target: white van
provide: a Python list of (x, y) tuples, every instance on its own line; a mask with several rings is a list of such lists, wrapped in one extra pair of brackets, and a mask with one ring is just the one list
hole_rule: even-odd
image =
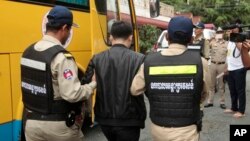
[[(166, 30), (164, 30), (159, 37), (155, 45), (154, 46), (154, 51), (157, 52), (161, 51), (167, 48), (168, 48), (168, 41), (166, 39), (166, 35), (168, 31)], [(204, 29), (203, 33), (204, 37), (204, 38), (209, 40), (214, 36), (215, 32), (214, 30), (208, 29)], [(193, 49), (193, 46), (190, 46), (191, 49)]]

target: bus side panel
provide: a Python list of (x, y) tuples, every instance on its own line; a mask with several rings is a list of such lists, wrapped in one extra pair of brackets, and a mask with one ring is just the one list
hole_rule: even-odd
[(12, 115), (13, 123), (13, 131), (12, 129), (13, 136), (13, 140), (16, 141), (20, 138), (21, 126), (22, 122), (22, 118), (23, 106), (21, 94), (21, 88), (20, 81), (21, 83), (20, 70), (20, 63), (21, 53), (14, 53), (10, 55), (11, 78), (11, 82), (12, 100), (12, 105), (13, 117)]
[(5, 35), (0, 38), (0, 44), (1, 48), (4, 48), (9, 50), (7, 51), (16, 52), (21, 52), (30, 44), (37, 41), (38, 40), (42, 37), (42, 31), (41, 27), (42, 23), (42, 19), (43, 15), (50, 9), (48, 7), (40, 6), (35, 6), (30, 4), (18, 2), (10, 1), (1, 1), (0, 4), (0, 17), (5, 20), (2, 20), (1, 23), (0, 30), (2, 35)]
[(13, 124), (12, 122), (13, 126), (12, 130), (13, 136), (13, 141), (20, 141), (21, 137), (21, 135), (22, 121), (20, 120), (15, 120), (14, 122), (13, 120)]
[[(91, 36), (92, 42), (91, 40), (93, 54), (95, 54), (105, 50), (109, 48), (106, 47), (109, 47), (105, 44), (105, 40), (107, 39), (107, 19), (106, 15), (101, 15), (103, 14), (98, 13), (97, 9), (94, 7), (96, 7), (95, 3), (94, 1), (90, 1), (91, 9)], [(92, 8), (93, 6), (94, 8)]]
[[(1, 27), (0, 25), (1, 34), (5, 36), (0, 37), (0, 52), (22, 52), (32, 43), (36, 42), (41, 39), (42, 35), (42, 25), (45, 14), (53, 7), (44, 6), (26, 3), (10, 1), (0, 1), (0, 17), (7, 20), (2, 20)], [(73, 36), (69, 46), (66, 50), (73, 51), (91, 51), (90, 40), (90, 12), (85, 12), (72, 10), (74, 18), (74, 22), (76, 22), (81, 28), (73, 28)]]
[(13, 120), (21, 120), (22, 118), (23, 107), (21, 93), (21, 83), (20, 70), (20, 65), (21, 53), (17, 53), (15, 54), (11, 54), (10, 56), (11, 74), (11, 81), (12, 99), (12, 103), (13, 109), (12, 107), (13, 113)]
[(12, 141), (12, 122), (7, 122), (9, 123), (0, 124), (0, 141)]
[(0, 104), (1, 102), (0, 111), (0, 139), (1, 141), (8, 140), (6, 141), (12, 140), (12, 105), (11, 100), (10, 75), (10, 69), (9, 54), (0, 54), (0, 81), (1, 85), (0, 90)]
[[(73, 37), (68, 48), (66, 49), (72, 52), (73, 51), (91, 51), (91, 46), (90, 41), (91, 36), (90, 35), (90, 13), (86, 12), (77, 11), (73, 11), (74, 18), (74, 22), (78, 24), (81, 27), (77, 28), (73, 27)], [(84, 57), (83, 55), (82, 57)]]

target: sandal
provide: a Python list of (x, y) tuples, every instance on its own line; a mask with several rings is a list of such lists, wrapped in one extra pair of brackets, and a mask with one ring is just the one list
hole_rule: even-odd
[(233, 114), (237, 112), (230, 109), (227, 109), (223, 111), (225, 112), (223, 113), (226, 113)]
[(233, 117), (236, 118), (241, 118), (245, 116), (245, 114), (238, 112), (234, 114)]

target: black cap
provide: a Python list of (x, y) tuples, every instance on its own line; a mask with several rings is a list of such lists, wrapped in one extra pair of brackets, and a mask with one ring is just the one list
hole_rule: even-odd
[(59, 23), (64, 24), (71, 25), (75, 27), (80, 27), (77, 24), (73, 23), (73, 15), (71, 11), (67, 8), (63, 6), (55, 6), (54, 8), (50, 10), (48, 16), (47, 14), (48, 22), (52, 24)]
[(193, 28), (194, 26), (191, 19), (188, 18), (183, 16), (178, 16), (173, 18), (172, 18), (169, 23), (168, 28), (168, 34), (172, 39), (176, 39), (177, 38), (176, 36), (176, 32), (181, 32), (185, 33), (188, 37), (189, 38), (191, 38), (193, 33)]

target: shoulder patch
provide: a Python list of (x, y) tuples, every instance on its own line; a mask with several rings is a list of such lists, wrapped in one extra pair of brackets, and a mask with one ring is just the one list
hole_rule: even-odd
[(69, 53), (63, 53), (66, 58), (73, 58), (73, 56)]
[(73, 76), (73, 72), (69, 69), (65, 69), (63, 73), (64, 78), (68, 80), (71, 80)]

